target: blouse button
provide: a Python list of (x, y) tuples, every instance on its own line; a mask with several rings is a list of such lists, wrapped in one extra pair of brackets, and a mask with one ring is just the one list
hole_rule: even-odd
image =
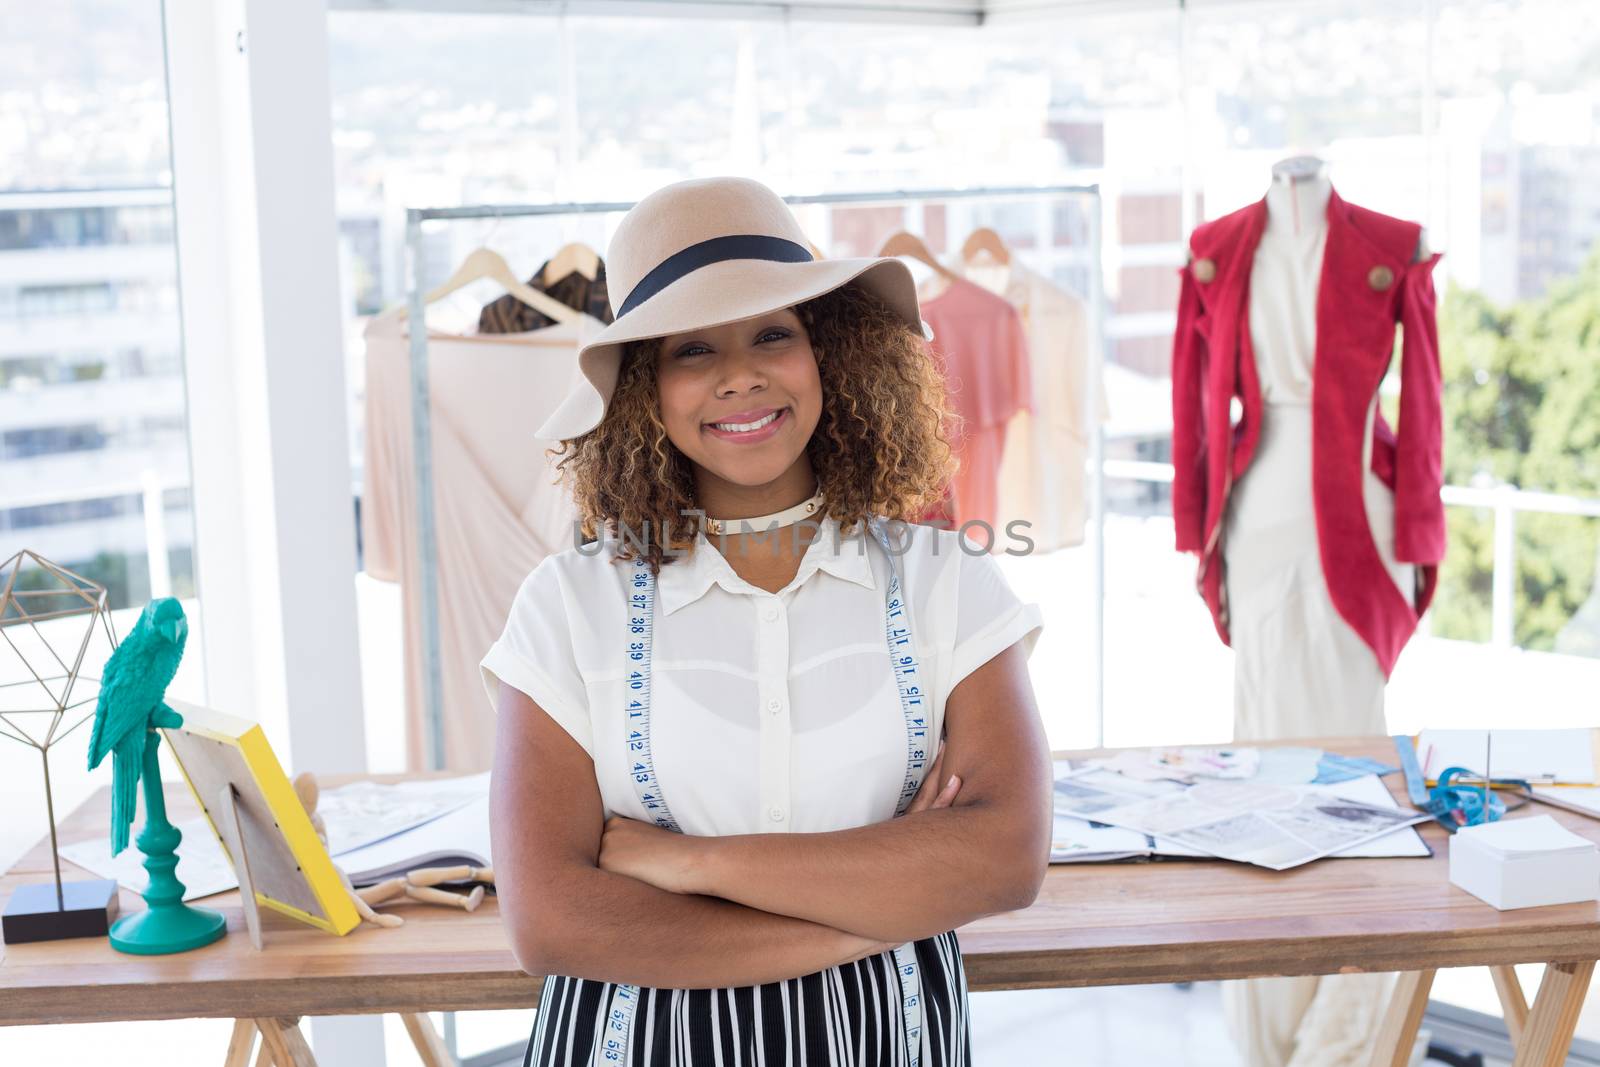
[(780, 700), (776, 699), (770, 699), (767, 704), (768, 709), (771, 713), (776, 714), (781, 710), (782, 704)]
[(784, 821), (785, 813), (783, 808), (774, 806), (769, 811), (769, 816), (772, 821), (777, 822)]
[(775, 621), (778, 616), (778, 612), (776, 608), (772, 607), (765, 608), (763, 615), (767, 621)]

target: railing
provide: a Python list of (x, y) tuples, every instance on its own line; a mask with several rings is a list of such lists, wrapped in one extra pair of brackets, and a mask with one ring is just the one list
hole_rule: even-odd
[[(167, 489), (185, 487), (187, 482), (161, 479), (155, 471), (146, 470), (138, 482), (125, 481), (81, 487), (70, 492), (56, 491), (41, 493), (0, 496), (0, 511), (82, 501), (137, 495), (141, 497), (150, 593), (152, 599), (170, 596), (172, 590), (168, 546), (164, 518), (164, 494)], [(5, 546), (5, 555), (27, 546), (18, 544)]]
[[(1447, 506), (1484, 508), (1493, 512), (1494, 524), (1490, 645), (1508, 648), (1514, 646), (1515, 564), (1515, 526), (1517, 513), (1546, 513), (1600, 519), (1600, 500), (1519, 489), (1508, 485), (1485, 487), (1444, 486), (1440, 496)], [(0, 497), (0, 510), (137, 494), (142, 497), (151, 598), (171, 595), (167, 537), (163, 517), (163, 492), (187, 483), (165, 482), (150, 473), (138, 482), (96, 485), (71, 492)], [(1173, 465), (1164, 462), (1106, 459), (1103, 468), (1106, 479), (1169, 484), (1173, 479)]]
[[(1491, 576), (1491, 645), (1508, 648), (1514, 645), (1515, 576), (1515, 521), (1518, 512), (1557, 514), (1600, 519), (1600, 499), (1576, 497), (1521, 489), (1508, 485), (1481, 488), (1446, 485), (1441, 489), (1441, 499), (1448, 506), (1485, 508), (1492, 511), (1494, 520), (1493, 558)], [(1170, 463), (1107, 459), (1103, 465), (1106, 479), (1160, 483), (1173, 482), (1173, 467)]]

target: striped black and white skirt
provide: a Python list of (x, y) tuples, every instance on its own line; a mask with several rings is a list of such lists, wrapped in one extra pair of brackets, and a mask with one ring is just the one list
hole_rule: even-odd
[[(643, 988), (639, 992), (624, 1062), (630, 1067), (908, 1067), (902, 992), (891, 951), (801, 977), (757, 986), (694, 990)], [(553, 975), (545, 980), (538, 1014), (524, 1060), (525, 1067), (588, 1067), (598, 1061), (594, 1051), (601, 1037), (614, 983)], [(971, 1067), (966, 979), (955, 931), (914, 942), (922, 994), (921, 1067)]]

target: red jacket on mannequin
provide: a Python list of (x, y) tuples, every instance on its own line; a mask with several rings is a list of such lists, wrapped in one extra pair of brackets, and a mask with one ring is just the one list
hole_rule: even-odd
[[(1336, 610), (1374, 651), (1386, 677), (1432, 598), (1445, 545), (1442, 482), (1441, 386), (1432, 270), (1440, 255), (1420, 257), (1421, 226), (1347, 203), (1334, 190), (1327, 203), (1327, 236), (1316, 306), (1317, 331), (1312, 384), (1312, 492), (1322, 569)], [(1197, 582), (1224, 643), (1230, 641), (1220, 545), (1229, 491), (1248, 467), (1259, 436), (1262, 404), (1249, 328), (1249, 282), (1254, 255), (1268, 217), (1265, 199), (1196, 228), (1190, 239), (1190, 260), (1181, 271), (1181, 295), (1173, 352), (1173, 505), (1177, 549), (1199, 555)], [(1403, 327), (1398, 428), (1391, 429), (1380, 412), (1374, 420), (1371, 469), (1395, 494), (1395, 559), (1416, 565), (1417, 586), (1409, 600), (1396, 589), (1373, 540), (1363, 502), (1363, 442), (1369, 405), (1392, 361), (1396, 323)], [(1237, 397), (1243, 411), (1236, 425), (1229, 409)]]

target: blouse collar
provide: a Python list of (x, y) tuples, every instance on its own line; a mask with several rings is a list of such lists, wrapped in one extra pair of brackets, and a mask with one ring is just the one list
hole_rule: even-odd
[[(660, 606), (664, 614), (670, 614), (703, 596), (712, 584), (718, 584), (728, 592), (752, 596), (773, 595), (739, 577), (723, 555), (702, 530), (688, 554), (662, 566), (657, 581)], [(827, 515), (819, 523), (819, 531), (806, 549), (795, 577), (778, 595), (798, 588), (819, 570), (870, 589), (877, 588), (862, 529), (847, 536), (840, 535), (837, 520)], [(780, 529), (777, 536), (791, 536)]]

